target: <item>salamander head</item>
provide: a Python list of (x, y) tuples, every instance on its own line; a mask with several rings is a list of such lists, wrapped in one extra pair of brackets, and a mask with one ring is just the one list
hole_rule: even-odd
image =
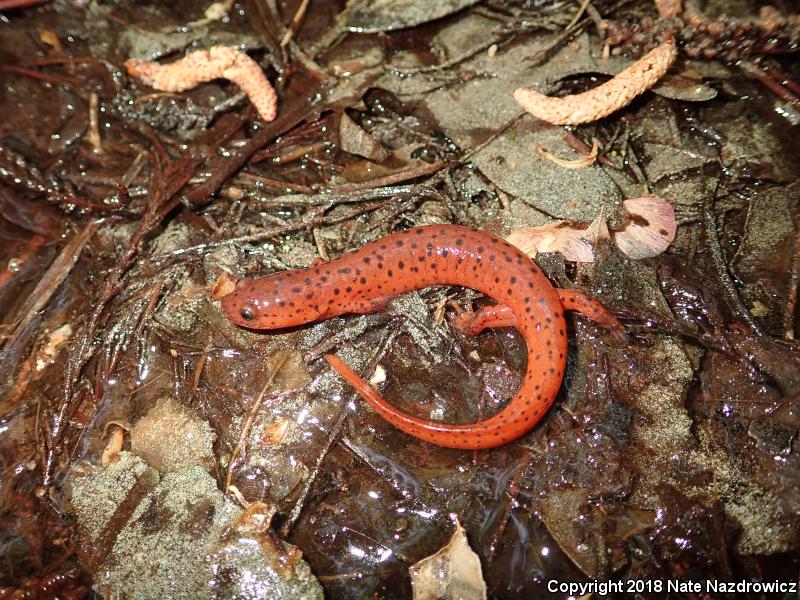
[(316, 320), (321, 316), (318, 308), (305, 297), (308, 286), (303, 284), (302, 278), (291, 272), (284, 272), (280, 274), (261, 278), (257, 280), (247, 279), (240, 280), (233, 291), (221, 298), (221, 308), (226, 317), (236, 325), (252, 329), (275, 329), (293, 327)]

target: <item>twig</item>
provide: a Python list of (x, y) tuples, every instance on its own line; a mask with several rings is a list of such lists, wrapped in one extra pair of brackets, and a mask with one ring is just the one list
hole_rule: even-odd
[(788, 89), (776, 81), (766, 72), (757, 65), (749, 61), (740, 61), (738, 64), (739, 68), (746, 74), (756, 79), (769, 90), (783, 101), (791, 104), (796, 107), (800, 107), (800, 99)]
[(583, 0), (580, 5), (578, 10), (573, 18), (569, 24), (565, 28), (565, 30), (569, 30), (577, 24), (580, 19), (590, 3), (590, 0)]
[(304, 483), (303, 488), (289, 516), (281, 528), (280, 533), (282, 538), (286, 539), (305, 506), (305, 501), (318, 474), (319, 474), (322, 463), (334, 445), (339, 439), (348, 415), (348, 410), (342, 410), (338, 417), (336, 422), (332, 428), (330, 428), (328, 437), (325, 445), (322, 449), (309, 475)]
[(97, 154), (103, 153), (102, 138), (101, 140), (98, 111), (99, 95), (95, 92), (91, 92), (89, 95), (89, 130), (87, 134), (89, 141), (93, 148), (93, 151)]
[[(257, 151), (261, 149), (269, 143), (276, 137), (291, 129), (301, 121), (311, 114), (324, 108), (311, 102), (299, 102), (292, 110), (283, 111), (275, 120), (269, 123), (236, 152), (222, 161), (211, 177), (202, 184), (189, 191), (182, 200), (188, 204), (195, 207), (204, 206), (221, 189), (223, 185), (241, 169)], [(173, 202), (172, 209), (179, 204), (179, 199)]]
[(68, 275), (78, 259), (85, 245), (98, 229), (104, 219), (98, 219), (90, 222), (77, 234), (71, 239), (45, 273), (20, 310), (19, 317), (12, 326), (10, 332), (10, 346), (14, 345), (18, 335), (25, 330), (36, 314), (46, 306), (55, 291)]
[(302, 1), (295, 14), (280, 43), (280, 48), (285, 48), (298, 28), (305, 14), (309, 1), (310, 0), (302, 0)]
[(360, 183), (345, 184), (328, 189), (333, 193), (346, 193), (372, 189), (392, 185), (434, 173), (443, 169), (448, 163), (444, 161), (439, 161), (434, 163), (429, 164), (396, 173), (383, 177), (374, 179)]
[(763, 331), (743, 302), (737, 291), (729, 271), (720, 242), (713, 208), (717, 192), (707, 195), (701, 211), (702, 220), (708, 243), (708, 248), (713, 265), (715, 269), (723, 291), (727, 298), (729, 305), (736, 316), (749, 326), (755, 335), (764, 336)]
[(271, 386), (276, 376), (280, 371), (289, 357), (290, 353), (284, 349), (278, 356), (274, 367), (256, 399), (253, 404), (240, 433), (239, 439), (231, 455), (227, 468), (225, 488), (225, 493), (230, 488), (232, 480), (233, 469), (240, 455), (244, 452), (245, 445), (256, 416), (259, 412), (263, 403), (267, 389)]
[(788, 291), (786, 312), (784, 322), (785, 337), (791, 340), (795, 339), (795, 312), (797, 308), (798, 290), (800, 286), (800, 215), (795, 218), (795, 241), (793, 254), (790, 269), (789, 287)]

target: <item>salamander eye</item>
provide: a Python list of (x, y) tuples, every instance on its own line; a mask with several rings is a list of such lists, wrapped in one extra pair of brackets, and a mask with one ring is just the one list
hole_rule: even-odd
[(256, 317), (251, 309), (247, 307), (244, 307), (240, 309), (239, 313), (242, 318), (246, 321), (251, 321)]

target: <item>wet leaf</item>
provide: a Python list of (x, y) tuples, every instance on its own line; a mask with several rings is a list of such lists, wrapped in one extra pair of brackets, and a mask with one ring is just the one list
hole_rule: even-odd
[(433, 555), (423, 559), (408, 569), (411, 575), (414, 600), (434, 600), (448, 598), (459, 598), (463, 600), (485, 600), (487, 596), (479, 558), (469, 546), (465, 531), (456, 520), (456, 530), (447, 545)]

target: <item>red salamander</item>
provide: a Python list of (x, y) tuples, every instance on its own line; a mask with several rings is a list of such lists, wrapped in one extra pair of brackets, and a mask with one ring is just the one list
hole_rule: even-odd
[(244, 278), (221, 302), (223, 312), (234, 324), (251, 329), (274, 329), (292, 327), (348, 313), (368, 313), (382, 310), (395, 295), (433, 285), (463, 285), (492, 297), (498, 304), (458, 314), (454, 324), (467, 333), (476, 334), (487, 328), (512, 326), (520, 331), (527, 345), (527, 368), (520, 390), (507, 406), (495, 416), (474, 424), (449, 424), (413, 417), (388, 404), (375, 390), (335, 355), (325, 355), (326, 359), (383, 418), (410, 435), (440, 446), (464, 449), (485, 449), (505, 444), (527, 433), (546, 413), (557, 394), (565, 371), (567, 344), (564, 310), (576, 310), (614, 331), (623, 332), (622, 324), (596, 300), (581, 291), (554, 288), (536, 264), (516, 247), (488, 233), (454, 225), (416, 227), (365, 245), (335, 260), (305, 269), (291, 270), (253, 280)]

